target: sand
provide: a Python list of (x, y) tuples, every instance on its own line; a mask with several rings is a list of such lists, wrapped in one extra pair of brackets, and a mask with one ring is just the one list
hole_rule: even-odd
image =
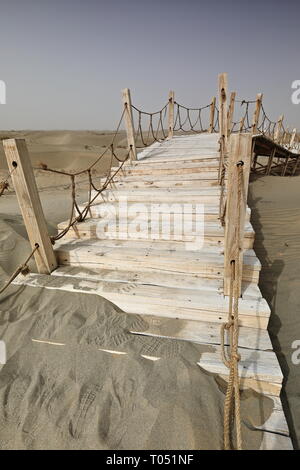
[[(145, 329), (145, 322), (137, 315), (128, 315), (109, 302), (98, 296), (51, 291), (37, 288), (11, 286), (0, 298), (0, 336), (7, 344), (8, 360), (0, 372), (0, 448), (5, 449), (222, 449), (224, 386), (216, 377), (201, 370), (196, 364), (202, 353), (210, 348), (185, 342), (132, 335), (129, 328)], [(34, 159), (47, 156), (62, 167), (78, 168), (84, 158), (89, 158), (85, 145), (100, 147), (103, 142), (101, 133), (74, 133), (74, 142), (71, 133), (38, 133), (25, 134), (31, 143)], [(0, 198), (0, 285), (30, 250), (22, 220), (13, 192)], [(251, 391), (241, 393), (244, 448), (249, 449), (259, 448), (263, 434), (253, 428), (262, 424), (261, 409), (266, 420), (272, 411), (272, 401)], [(67, 218), (69, 211), (69, 187), (38, 175), (38, 184), (45, 184), (41, 196), (50, 232), (55, 230), (56, 223)], [(81, 157), (72, 160), (70, 156), (75, 148), (83, 148)], [(83, 182), (79, 195), (84, 201), (86, 189)], [(253, 195), (260, 188), (257, 182), (251, 185)], [(51, 153), (48, 146), (53, 146)]]
[[(292, 343), (300, 339), (300, 177), (285, 177), (269, 176), (257, 178), (250, 185), (250, 196), (249, 203), (252, 209), (253, 218), (251, 218), (256, 234), (256, 239), (254, 248), (263, 266), (259, 284), (263, 295), (267, 300), (272, 310), (269, 326), (273, 347), (276, 352), (285, 377), (282, 398), (288, 422), (292, 435), (294, 447), (298, 449), (300, 444), (300, 397), (299, 393), (300, 375), (300, 364), (293, 364), (292, 355), (296, 350), (292, 348)], [(297, 349), (300, 353), (300, 341)]]

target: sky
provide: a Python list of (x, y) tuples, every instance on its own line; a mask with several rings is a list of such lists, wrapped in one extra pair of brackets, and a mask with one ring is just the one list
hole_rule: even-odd
[(264, 92), (264, 106), (274, 121), (283, 112), (290, 126), (300, 128), (300, 105), (291, 104), (292, 82), (300, 79), (300, 0), (222, 0), (33, 0), (1, 0), (0, 19), (0, 79), (6, 83), (6, 104), (0, 104), (0, 129), (75, 129), (114, 129), (121, 113), (121, 90), (128, 86), (131, 90), (133, 104), (147, 111), (156, 111), (166, 102), (170, 88), (175, 90), (175, 100), (187, 106), (196, 107), (207, 104), (217, 92), (217, 75), (221, 72), (228, 72), (229, 91), (236, 91), (240, 99), (253, 99), (258, 92)]

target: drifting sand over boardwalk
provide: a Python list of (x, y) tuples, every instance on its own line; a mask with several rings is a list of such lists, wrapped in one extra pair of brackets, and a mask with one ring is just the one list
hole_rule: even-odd
[[(138, 316), (125, 314), (107, 301), (97, 296), (12, 287), (1, 300), (2, 317), (0, 331), (1, 337), (7, 342), (9, 360), (0, 373), (0, 423), (1, 431), (0, 448), (5, 449), (183, 449), (222, 449), (222, 419), (224, 395), (213, 376), (203, 373), (196, 364), (202, 353), (210, 348), (185, 342), (132, 335), (128, 330), (145, 328), (144, 321)], [(266, 420), (271, 413), (272, 401), (244, 391), (242, 398), (243, 431), (245, 448), (259, 448), (262, 437), (262, 432), (250, 430), (261, 423), (260, 414), (263, 406)]]
[[(116, 307), (99, 296), (50, 291), (42, 289), (12, 286), (0, 298), (0, 337), (6, 341), (8, 349), (8, 361), (0, 373), (0, 440), (2, 448), (39, 448), (158, 449), (186, 448), (193, 449), (220, 449), (222, 445), (224, 390), (214, 377), (201, 371), (196, 363), (207, 347), (178, 341), (136, 336), (129, 333), (131, 327), (144, 329), (145, 325), (139, 316), (125, 314)], [(86, 162), (91, 156), (85, 148), (91, 133), (74, 133), (74, 142), (71, 133), (28, 133), (25, 138), (30, 140), (33, 162), (42, 161), (50, 166), (76, 169), (85, 167)], [(0, 211), (3, 215), (0, 228), (1, 271), (0, 284), (29, 251), (22, 220), (19, 214), (15, 197), (12, 193), (0, 199)], [(266, 421), (272, 410), (272, 401), (251, 392), (243, 392), (242, 400), (244, 449), (259, 448), (263, 433), (252, 428), (262, 424), (261, 413)], [(46, 179), (41, 171), (38, 175), (38, 184), (45, 185), (41, 196), (50, 231), (54, 231), (56, 223), (67, 218), (70, 204), (68, 182), (64, 185), (56, 179)], [(93, 143), (97, 148), (102, 146), (101, 133), (98, 133), (99, 141)], [(86, 199), (84, 181), (79, 197)], [(82, 154), (76, 159), (76, 148), (81, 150)], [(152, 361), (153, 356), (161, 358)]]

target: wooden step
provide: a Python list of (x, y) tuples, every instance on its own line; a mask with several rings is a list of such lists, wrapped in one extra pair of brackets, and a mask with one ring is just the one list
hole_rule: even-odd
[(110, 186), (111, 188), (124, 189), (130, 188), (131, 189), (142, 189), (153, 188), (157, 189), (164, 188), (192, 188), (215, 187), (219, 187), (218, 181), (216, 179), (212, 180), (194, 179), (188, 180), (182, 179), (184, 180), (156, 180), (152, 177), (147, 180), (143, 180), (139, 181), (137, 176), (132, 179), (134, 180), (128, 180), (126, 176), (122, 178), (113, 180)]
[[(248, 350), (240, 347), (239, 352), (241, 356), (241, 360), (239, 363), (239, 374), (241, 382), (248, 379), (275, 384), (281, 387), (283, 379), (283, 375), (278, 362), (276, 355), (273, 351), (260, 351), (252, 350), (250, 354)], [(216, 346), (216, 352), (205, 352), (202, 354), (198, 364), (202, 369), (210, 373), (218, 375), (222, 377), (228, 377), (229, 373), (228, 369), (220, 358), (221, 356), (221, 350), (220, 346)]]
[[(205, 292), (189, 289), (170, 288), (147, 285), (126, 284), (117, 282), (86, 280), (68, 276), (30, 274), (26, 276), (19, 276), (15, 282), (34, 287), (43, 287), (54, 289), (100, 295), (113, 303), (126, 313), (163, 316), (163, 317), (223, 323), (228, 320), (229, 298), (217, 293)], [(240, 299), (239, 304), (239, 313), (240, 325), (252, 328), (267, 328), (270, 310), (265, 299), (252, 300)]]
[[(119, 173), (114, 177), (114, 181), (126, 181), (130, 182), (131, 181), (135, 182), (139, 181), (148, 182), (155, 181), (153, 182), (162, 181), (190, 181), (194, 180), (206, 182), (208, 187), (211, 182), (218, 182), (218, 171), (210, 171), (212, 172), (196, 173), (185, 173), (181, 175), (180, 174), (174, 175), (169, 175), (167, 174), (154, 177), (150, 174), (142, 175), (129, 175), (125, 176)], [(101, 179), (104, 181), (104, 178)]]
[[(212, 322), (213, 323), (191, 320), (184, 320), (147, 315), (142, 317), (147, 325), (145, 329), (131, 329), (130, 332), (137, 335), (148, 336), (173, 339), (192, 342), (197, 344), (220, 345), (220, 324)], [(267, 351), (272, 351), (272, 344), (267, 330), (244, 327), (240, 327), (239, 332), (239, 348), (243, 348), (252, 350)], [(229, 346), (229, 337), (225, 334), (225, 345)]]
[[(177, 174), (196, 173), (200, 173), (204, 174), (206, 172), (218, 171), (219, 166), (219, 162), (212, 163), (205, 162), (199, 163), (189, 163), (184, 165), (171, 163), (164, 163), (166, 164), (159, 163), (144, 165), (134, 164), (136, 165), (124, 165), (119, 171), (120, 174), (131, 175), (144, 175), (148, 174), (155, 175), (162, 175), (166, 174), (173, 175)], [(112, 170), (114, 172), (120, 167), (114, 167)]]
[(147, 157), (153, 160), (159, 159), (160, 155), (162, 158), (169, 157), (173, 157), (179, 160), (189, 160), (194, 159), (201, 160), (210, 157), (217, 159), (219, 156), (218, 148), (214, 145), (210, 146), (208, 145), (204, 147), (200, 148), (194, 148), (190, 146), (181, 144), (179, 145), (167, 146), (162, 146), (152, 150), (150, 155)]
[[(224, 256), (220, 247), (205, 247), (200, 251), (195, 252), (183, 250), (182, 243), (157, 241), (153, 242), (145, 241), (119, 240), (85, 240), (71, 239), (58, 241), (55, 245), (55, 251), (59, 264), (86, 267), (98, 267), (123, 271), (138, 271), (165, 274), (183, 274), (189, 277), (195, 275), (212, 279), (218, 278), (223, 279)], [(252, 250), (247, 250), (244, 255), (243, 281), (248, 282), (258, 282), (261, 265)]]
[[(98, 198), (108, 202), (123, 201), (132, 202), (165, 203), (197, 204), (195, 203), (217, 205), (219, 202), (220, 192), (219, 188), (212, 187), (212, 188), (189, 189), (181, 188), (170, 189), (165, 188), (158, 191), (152, 188), (131, 190), (130, 188), (126, 190), (114, 189), (111, 188), (104, 191), (98, 196)], [(97, 196), (96, 192), (92, 190), (92, 198)]]
[[(98, 201), (99, 197), (91, 206), (88, 213), (90, 218), (100, 218), (106, 215), (105, 211), (109, 209), (114, 213), (118, 214), (120, 211), (119, 203), (109, 203), (109, 207), (105, 205), (106, 203), (100, 200), (99, 204)], [(212, 221), (216, 222), (219, 221), (219, 208), (217, 205), (205, 204), (203, 208), (204, 212), (204, 221)], [(143, 206), (140, 206), (140, 211), (139, 216), (147, 218), (151, 212), (151, 204), (144, 203)], [(184, 207), (185, 214), (191, 214), (193, 222), (196, 218), (195, 212), (196, 208), (195, 205), (190, 204), (186, 204), (185, 209)], [(161, 205), (159, 208), (159, 214), (170, 214), (170, 207), (167, 203), (167, 205)], [(175, 204), (172, 208), (172, 214), (182, 214), (182, 206), (179, 204)], [(246, 213), (246, 222), (250, 222), (251, 213), (251, 209), (247, 206)], [(82, 211), (86, 208), (86, 203), (78, 207)]]
[[(203, 243), (208, 243), (214, 245), (218, 245), (224, 243), (224, 228), (217, 222), (204, 221), (204, 227), (199, 219), (200, 227), (198, 231), (187, 231), (182, 228), (182, 218), (180, 217), (181, 221), (169, 221), (170, 217), (166, 216), (156, 218), (142, 218), (136, 216), (132, 219), (125, 217), (117, 220), (113, 217), (90, 219), (87, 218), (84, 222), (79, 222), (70, 229), (64, 238), (92, 239), (104, 239), (108, 238), (119, 239), (130, 239), (134, 240), (138, 239), (151, 240), (174, 240), (184, 242), (196, 242), (200, 248)], [(244, 235), (244, 249), (248, 249), (253, 247), (254, 239), (254, 232), (250, 223), (246, 223)], [(66, 221), (58, 224), (58, 230), (64, 230), (70, 222)]]
[[(211, 155), (200, 156), (194, 155), (179, 155), (169, 154), (162, 152), (164, 153), (152, 153), (156, 156), (150, 156), (142, 157), (142, 153), (138, 153), (138, 159), (136, 164), (141, 165), (145, 164), (145, 165), (157, 163), (172, 163), (177, 164), (196, 163), (200, 161), (205, 162), (218, 161), (219, 157), (218, 153)], [(134, 166), (135, 162), (132, 163)], [(183, 150), (182, 148), (179, 150)]]
[[(140, 285), (150, 285), (166, 287), (190, 289), (221, 294), (223, 293), (223, 279), (210, 279), (198, 277), (197, 275), (186, 276), (185, 274), (167, 273), (158, 273), (138, 271), (123, 271), (94, 267), (91, 264), (89, 268), (72, 266), (68, 266), (58, 267), (54, 272), (55, 275), (66, 275), (77, 278), (95, 280), (101, 280), (122, 283), (134, 283)], [(260, 290), (257, 284), (246, 282), (242, 282), (242, 295), (243, 299), (253, 300), (261, 299), (262, 297)]]
[[(183, 179), (180, 181), (179, 179), (175, 180), (157, 180), (152, 176), (144, 180), (140, 180), (139, 177), (134, 177), (131, 179), (127, 179), (129, 178), (125, 176), (120, 178), (117, 178), (110, 182), (109, 188), (114, 189), (143, 189), (154, 188), (158, 189), (163, 188), (179, 188), (202, 189), (211, 187), (212, 188), (219, 188), (219, 184), (217, 179), (206, 180), (202, 178), (200, 179)], [(101, 180), (101, 184), (104, 184), (106, 179)]]

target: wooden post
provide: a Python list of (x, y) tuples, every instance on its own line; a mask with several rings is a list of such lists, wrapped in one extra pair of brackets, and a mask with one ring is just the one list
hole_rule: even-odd
[(277, 142), (279, 141), (281, 129), (284, 117), (284, 115), (281, 115), (278, 120), (276, 126), (274, 134), (274, 141)]
[(213, 97), (212, 100), (210, 107), (210, 120), (209, 133), (213, 133), (214, 131), (214, 125), (215, 115), (216, 101), (216, 97)]
[(297, 131), (296, 127), (295, 129), (294, 127), (292, 134), (291, 133), (291, 138), (289, 144), (289, 148), (293, 148), (292, 147), (294, 143)]
[(245, 116), (243, 116), (240, 121), (240, 123), (239, 132), (242, 133), (244, 128)]
[(130, 161), (136, 160), (137, 158), (136, 146), (135, 141), (135, 136), (133, 119), (131, 103), (131, 98), (130, 91), (127, 87), (126, 89), (124, 89), (122, 93), (123, 97), (123, 102), (125, 109), (125, 116), (124, 114), (127, 136), (128, 148), (130, 155)]
[(227, 153), (227, 142), (228, 138), (227, 134), (228, 129), (227, 122), (227, 73), (223, 73), (218, 75), (218, 89), (219, 111), (219, 134), (220, 152), (218, 175), (218, 181), (220, 185), (222, 181), (222, 174), (224, 167), (225, 160)]
[(276, 146), (274, 146), (273, 150), (272, 150), (270, 155), (269, 158), (268, 163), (266, 167), (266, 171), (265, 174), (269, 175), (271, 170), (273, 161), (276, 156)]
[[(243, 259), (244, 227), (247, 202), (248, 188), (251, 160), (252, 146), (252, 133), (242, 133), (240, 134), (231, 134), (229, 144), (228, 169), (227, 192), (225, 224), (224, 257), (224, 295), (230, 295), (231, 266), (231, 262), (236, 260), (237, 249), (239, 252), (239, 265), (240, 279), (242, 279)], [(239, 192), (238, 175), (239, 168), (237, 162), (243, 162), (242, 196), (241, 196), (239, 217), (240, 223), (240, 230), (237, 237), (236, 234), (237, 212)], [(241, 283), (238, 290), (241, 296)]]
[(232, 127), (233, 118), (234, 112), (234, 106), (235, 102), (236, 92), (231, 92), (229, 106), (228, 108), (227, 123), (228, 128), (227, 135), (229, 137), (231, 133)]
[(170, 91), (169, 93), (169, 97), (168, 116), (168, 138), (172, 138), (174, 133), (174, 100), (175, 96), (174, 91)]
[(34, 256), (39, 274), (50, 274), (57, 266), (56, 259), (48, 232), (43, 212), (29, 155), (26, 144), (25, 139), (6, 139), (3, 143), (5, 153), (12, 180), (24, 221), (30, 243), (32, 250), (38, 243), (39, 247), (35, 252)]
[(258, 93), (256, 99), (256, 103), (252, 121), (252, 133), (255, 134), (258, 132), (258, 125), (259, 119), (262, 103), (263, 95), (262, 93)]
[(220, 136), (224, 141), (224, 150), (226, 153), (227, 145), (227, 131), (228, 127), (227, 122), (227, 73), (219, 74), (218, 80), (219, 98), (219, 116)]

